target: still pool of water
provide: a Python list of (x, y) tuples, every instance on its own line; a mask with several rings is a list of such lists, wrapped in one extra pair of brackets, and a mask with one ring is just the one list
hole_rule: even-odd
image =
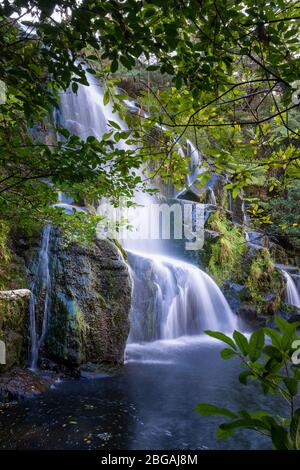
[(225, 361), (219, 357), (220, 348), (213, 339), (201, 337), (196, 337), (142, 344), (128, 345), (125, 366), (121, 374), (116, 376), (90, 379), (70, 380), (62, 382), (42, 396), (15, 404), (0, 410), (0, 449), (165, 449), (267, 449), (271, 447), (268, 439), (249, 431), (239, 431), (234, 437), (224, 441), (217, 441), (214, 436), (218, 418), (201, 417), (192, 409), (196, 404), (203, 401), (212, 403), (235, 410), (245, 408), (252, 410), (262, 409), (279, 411), (280, 405), (272, 399), (262, 396), (254, 384), (248, 387), (238, 383), (239, 362), (235, 360)]

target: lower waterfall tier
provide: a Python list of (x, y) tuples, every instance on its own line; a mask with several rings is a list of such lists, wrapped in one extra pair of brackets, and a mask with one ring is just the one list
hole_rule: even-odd
[(230, 308), (222, 292), (210, 276), (195, 266), (177, 259), (156, 255), (146, 255), (142, 253), (128, 252), (128, 256), (133, 283), (133, 295), (131, 313), (131, 328), (129, 342), (148, 341), (162, 339), (170, 339), (185, 335), (200, 334), (206, 329), (212, 329), (231, 332), (236, 328), (237, 318)]

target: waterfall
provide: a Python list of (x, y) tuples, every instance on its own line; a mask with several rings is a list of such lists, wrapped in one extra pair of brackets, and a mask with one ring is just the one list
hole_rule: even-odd
[[(205, 273), (192, 264), (187, 263), (175, 258), (166, 257), (161, 241), (157, 240), (153, 244), (149, 239), (138, 244), (139, 240), (128, 240), (122, 244), (128, 252), (129, 266), (133, 282), (133, 293), (131, 315), (131, 329), (129, 341), (149, 341), (157, 339), (172, 339), (183, 335), (200, 334), (205, 328), (209, 328), (232, 332), (236, 325), (236, 319), (221, 291), (212, 279)], [(124, 129), (125, 125), (117, 115), (113, 113), (111, 104), (103, 105), (103, 94), (100, 84), (87, 73), (90, 87), (80, 85), (77, 94), (69, 92), (62, 94), (59, 114), (57, 118), (61, 124), (84, 139), (91, 135), (101, 138), (103, 134), (109, 130), (108, 119), (117, 122)], [(192, 143), (188, 140), (185, 158), (189, 158), (190, 172), (187, 182), (192, 185), (196, 182), (198, 176), (201, 171), (201, 155)], [(136, 202), (145, 209), (139, 217), (137, 223), (141, 224), (147, 217), (149, 205), (156, 202), (155, 198), (147, 194), (136, 193)], [(212, 202), (216, 204), (213, 189), (210, 188)], [(135, 225), (135, 220), (130, 220), (130, 225)]]
[(198, 177), (203, 171), (203, 169), (201, 165), (202, 163), (202, 157), (200, 152), (199, 151), (190, 140), (187, 140), (186, 145), (187, 143), (187, 149), (186, 154), (181, 148), (181, 153), (183, 152), (183, 156), (185, 159), (188, 155), (189, 161), (189, 169), (190, 173), (187, 176), (187, 183), (190, 187), (191, 186), (196, 182)]
[[(86, 140), (88, 136), (93, 136), (100, 140), (104, 134), (111, 130), (108, 121), (115, 121), (124, 130), (127, 128), (124, 122), (119, 118), (118, 114), (113, 112), (113, 105), (109, 102), (105, 107), (103, 104), (103, 91), (98, 81), (91, 74), (87, 74), (87, 78), (89, 82), (89, 86), (79, 85), (76, 95), (70, 90), (61, 94), (60, 105), (60, 110), (55, 112), (55, 121), (67, 128), (70, 132), (79, 136), (82, 140)], [(120, 147), (123, 143), (120, 141)]]
[[(49, 264), (49, 245), (51, 230), (51, 226), (46, 226), (43, 230), (40, 250), (37, 261), (33, 267), (33, 273), (34, 275), (30, 287), (31, 292), (29, 309), (30, 313), (30, 329), (31, 349), (30, 366), (32, 370), (36, 370), (38, 362), (39, 352), (44, 342), (47, 333), (50, 317), (50, 305), (51, 283)], [(42, 298), (42, 294), (44, 296), (43, 311), (41, 329), (40, 335), (38, 335), (37, 315), (36, 314), (37, 300)]]
[(215, 206), (217, 205), (215, 193), (212, 187), (209, 186), (210, 198), (210, 203)]
[(287, 303), (296, 307), (300, 308), (300, 295), (295, 282), (294, 281), (292, 277), (288, 272), (283, 270), (283, 274), (286, 280), (287, 296)]
[(207, 274), (193, 265), (180, 260), (159, 255), (148, 255), (144, 253), (128, 252), (134, 285), (133, 296), (133, 303), (131, 315), (132, 324), (129, 341), (133, 342), (160, 339), (172, 339), (185, 335), (200, 334), (205, 329), (218, 329), (231, 333), (236, 327), (236, 319), (219, 287)]

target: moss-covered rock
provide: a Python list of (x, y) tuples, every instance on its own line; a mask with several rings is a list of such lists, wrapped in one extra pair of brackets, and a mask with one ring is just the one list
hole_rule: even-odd
[(232, 223), (226, 216), (225, 212), (218, 210), (209, 218), (208, 226), (213, 236), (205, 237), (204, 249), (201, 254), (201, 263), (223, 290), (232, 308), (245, 320), (249, 323), (259, 325), (271, 318), (275, 314), (282, 310), (285, 297), (285, 283), (281, 271), (276, 268), (274, 258), (276, 253), (283, 260), (284, 254), (280, 248), (272, 244), (270, 249), (246, 243), (243, 227)]
[[(226, 281), (230, 278), (237, 282), (241, 279), (242, 271), (241, 261), (246, 248), (244, 235), (241, 227), (235, 225), (228, 221), (224, 213), (219, 210), (210, 216), (208, 227), (213, 235), (205, 238), (205, 243), (202, 256), (202, 260), (206, 266), (208, 272), (221, 287)], [(206, 231), (206, 236), (210, 233)]]
[(275, 266), (268, 249), (265, 248), (258, 251), (256, 256), (253, 259), (250, 267), (250, 271), (245, 283), (247, 289), (248, 297), (252, 304), (256, 307), (258, 315), (268, 316), (273, 315), (278, 312), (284, 298), (285, 284), (282, 274)]
[(0, 372), (8, 371), (15, 365), (25, 364), (27, 344), (28, 319), (29, 299), (30, 293), (27, 289), (28, 283), (26, 278), (24, 261), (18, 255), (14, 248), (10, 234), (10, 225), (6, 222), (0, 219), (0, 335), (1, 345), (5, 358), (2, 360), (6, 363), (0, 365)]
[(118, 365), (123, 363), (125, 346), (129, 332), (129, 314), (131, 302), (131, 283), (127, 266), (115, 245), (107, 240), (97, 240), (91, 245), (78, 245), (73, 243), (66, 246), (64, 242), (60, 237), (56, 236), (52, 241), (50, 249), (51, 270), (51, 310), (49, 330), (43, 354), (60, 363), (75, 367), (85, 363)]
[(5, 363), (0, 366), (0, 372), (6, 371), (17, 365), (24, 365), (26, 358), (28, 321), (29, 301), (30, 292), (26, 290), (22, 290), (18, 291), (0, 291), (0, 340), (4, 342), (6, 352)]

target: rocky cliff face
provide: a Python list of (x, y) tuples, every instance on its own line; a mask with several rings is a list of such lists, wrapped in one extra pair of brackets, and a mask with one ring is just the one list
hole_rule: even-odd
[(76, 367), (85, 364), (112, 365), (119, 365), (123, 363), (125, 346), (129, 332), (129, 314), (131, 302), (131, 283), (127, 266), (115, 245), (107, 240), (96, 240), (91, 246), (80, 246), (75, 244), (65, 245), (62, 239), (54, 235), (51, 240), (49, 257), (50, 263), (51, 292), (50, 305), (50, 323), (43, 354), (57, 362)]

